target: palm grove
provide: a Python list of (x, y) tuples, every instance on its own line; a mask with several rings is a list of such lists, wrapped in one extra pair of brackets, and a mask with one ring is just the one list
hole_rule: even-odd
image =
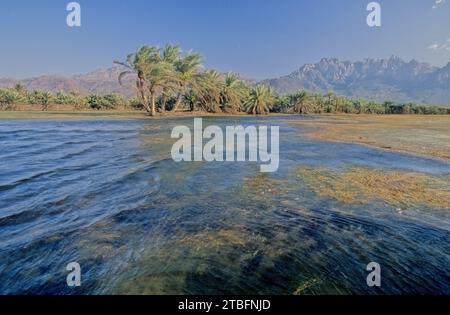
[(75, 109), (95, 109), (99, 110), (135, 108), (143, 108), (150, 116), (168, 111), (197, 111), (213, 113), (228, 113), (232, 114), (243, 113), (255, 114), (280, 113), (306, 114), (311, 113), (399, 114), (450, 114), (450, 108), (434, 106), (420, 106), (412, 103), (400, 104), (389, 102), (380, 103), (346, 97), (330, 92), (324, 95), (305, 91), (281, 95), (264, 85), (249, 84), (241, 80), (238, 75), (231, 73), (223, 74), (215, 70), (203, 70), (201, 54), (190, 51), (183, 53), (179, 46), (169, 44), (162, 49), (155, 46), (144, 46), (128, 56), (124, 62), (114, 62), (124, 67), (118, 78), (120, 85), (132, 79), (137, 98), (127, 100), (123, 96), (116, 94), (82, 96), (75, 92), (68, 93), (60, 92), (55, 94), (45, 91), (28, 91), (19, 84), (12, 88), (0, 90), (0, 109), (16, 109), (15, 105), (24, 103), (39, 106), (43, 110), (47, 110), (51, 104), (71, 105)]

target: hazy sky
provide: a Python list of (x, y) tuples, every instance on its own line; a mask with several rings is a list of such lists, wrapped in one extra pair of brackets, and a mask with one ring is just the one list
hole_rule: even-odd
[(305, 63), (318, 61), (323, 57), (337, 57), (341, 59), (354, 60), (370, 57), (388, 57), (393, 54), (408, 60), (412, 58), (438, 65), (443, 65), (450, 61), (450, 0), (390, 0), (378, 1), (382, 7), (382, 26), (378, 28), (369, 28), (366, 23), (368, 0), (153, 0), (80, 0), (82, 24), (81, 28), (69, 28), (66, 23), (66, 5), (71, 1), (61, 0), (0, 0), (0, 77), (12, 77), (21, 78), (45, 74), (74, 74), (111, 66), (114, 59), (124, 60), (127, 54), (144, 44), (178, 43), (184, 48), (201, 52), (205, 57), (205, 65), (224, 71), (234, 71), (253, 78), (273, 77), (289, 73)]

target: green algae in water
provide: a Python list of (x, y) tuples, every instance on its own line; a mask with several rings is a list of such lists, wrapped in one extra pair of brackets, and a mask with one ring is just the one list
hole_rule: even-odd
[(378, 170), (366, 168), (351, 168), (340, 171), (322, 168), (299, 167), (297, 171), (299, 178), (305, 182), (308, 188), (320, 195), (334, 198), (340, 202), (349, 203), (368, 203), (373, 199), (379, 199), (389, 204), (407, 207), (413, 205), (424, 205), (446, 209), (450, 209), (450, 180), (448, 176), (433, 176), (421, 173), (400, 171), (382, 170)]

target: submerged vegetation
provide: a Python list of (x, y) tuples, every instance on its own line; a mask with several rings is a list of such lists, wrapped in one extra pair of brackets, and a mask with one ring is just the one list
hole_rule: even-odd
[(157, 112), (198, 111), (213, 113), (232, 113), (264, 114), (273, 113), (300, 114), (340, 113), (363, 114), (450, 114), (450, 108), (439, 106), (424, 106), (411, 103), (400, 104), (392, 102), (379, 103), (360, 99), (354, 99), (329, 92), (324, 95), (303, 90), (290, 94), (280, 94), (265, 85), (246, 82), (233, 73), (222, 74), (216, 70), (204, 69), (201, 55), (191, 51), (183, 53), (179, 46), (170, 44), (162, 48), (154, 46), (143, 46), (134, 53), (128, 55), (125, 62), (114, 62), (124, 68), (117, 80), (123, 85), (126, 77), (133, 80), (136, 97), (130, 100), (118, 94), (98, 95), (81, 95), (75, 91), (68, 93), (63, 92), (53, 93), (46, 91), (27, 91), (20, 83), (12, 88), (0, 89), (0, 110), (38, 109), (43, 110), (67, 108), (74, 110), (124, 110), (129, 109), (144, 110), (153, 117)]
[(393, 115), (350, 115), (348, 116), (329, 116), (319, 117), (313, 120), (297, 120), (290, 123), (294, 125), (305, 126), (307, 136), (313, 139), (340, 142), (356, 143), (384, 149), (417, 154), (427, 156), (431, 156), (443, 159), (450, 159), (450, 116), (434, 116), (431, 120), (429, 116), (415, 116), (409, 115), (405, 116)]
[(426, 205), (426, 206), (450, 209), (450, 178), (433, 176), (421, 173), (400, 171), (393, 171), (379, 170), (367, 168), (355, 167), (341, 171), (337, 171), (324, 168), (318, 168), (300, 167), (297, 171), (299, 178), (305, 182), (306, 186), (319, 195), (333, 198), (341, 202), (348, 203), (370, 203), (375, 199), (383, 201), (391, 205), (401, 207), (416, 205)]

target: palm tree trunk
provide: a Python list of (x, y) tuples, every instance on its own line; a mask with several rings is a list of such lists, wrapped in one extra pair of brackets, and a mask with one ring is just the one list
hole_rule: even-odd
[(175, 112), (177, 111), (179, 106), (181, 103), (182, 98), (182, 94), (180, 92), (177, 97), (177, 98), (176, 102), (172, 111)]
[(148, 101), (145, 101), (144, 103), (144, 107), (146, 111), (150, 116), (151, 114), (151, 108), (149, 104), (148, 105)]
[(166, 101), (167, 103), (166, 96), (164, 95), (162, 96), (161, 107), (161, 111), (163, 114), (166, 110)]
[(148, 99), (145, 94), (144, 87), (144, 80), (140, 78), (139, 79), (138, 90), (143, 103), (144, 109), (148, 112), (146, 113), (151, 113), (151, 111), (150, 107), (148, 103)]
[(152, 92), (151, 99), (151, 105), (150, 116), (154, 116), (155, 114), (156, 105), (155, 102), (155, 97), (153, 93)]
[(150, 114), (151, 113), (151, 109), (149, 105), (149, 103), (147, 97), (145, 97), (144, 93), (140, 94), (142, 95), (143, 104), (144, 108), (146, 111), (146, 112)]

